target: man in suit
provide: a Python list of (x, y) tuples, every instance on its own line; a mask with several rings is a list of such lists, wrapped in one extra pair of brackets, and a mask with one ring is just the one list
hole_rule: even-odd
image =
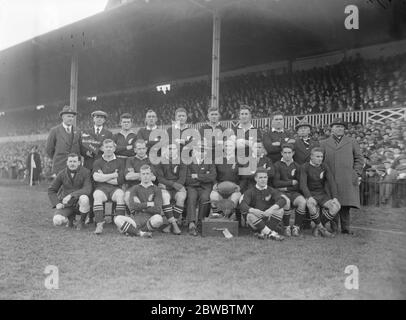
[(90, 171), (80, 165), (80, 158), (78, 154), (72, 153), (68, 155), (65, 169), (61, 170), (48, 189), (48, 195), (52, 205), (56, 210), (53, 220), (55, 226), (61, 225), (65, 223), (72, 227), (75, 215), (75, 211), (79, 211), (81, 218), (77, 225), (78, 231), (82, 228), (90, 208), (89, 196), (92, 191), (92, 185), (90, 177)]
[(62, 123), (52, 128), (49, 134), (46, 145), (46, 153), (52, 160), (52, 171), (54, 178), (62, 170), (65, 168), (68, 154), (73, 153), (80, 154), (80, 146), (79, 142), (80, 136), (79, 132), (73, 126), (74, 119), (77, 113), (71, 106), (64, 106), (59, 115), (62, 117)]
[(263, 143), (266, 150), (267, 150), (268, 156), (272, 161), (274, 163), (280, 160), (281, 156), (281, 144), (286, 143), (294, 144), (295, 140), (293, 139), (292, 135), (284, 130), (284, 114), (281, 112), (275, 112), (272, 117), (270, 130), (263, 134)]
[(346, 234), (353, 234), (350, 230), (350, 208), (360, 208), (359, 184), (361, 179), (363, 164), (364, 160), (358, 144), (355, 139), (345, 135), (345, 124), (341, 118), (335, 118), (331, 124), (331, 136), (320, 142), (320, 146), (325, 150), (325, 162), (331, 170), (337, 185), (338, 193), (338, 200), (342, 207), (331, 224), (331, 228), (333, 232), (337, 232), (338, 222), (338, 216), (341, 222), (341, 233)]
[(81, 134), (80, 145), (81, 153), (84, 158), (84, 165), (87, 169), (92, 170), (94, 161), (100, 158), (102, 154), (100, 148), (102, 144), (105, 139), (113, 139), (113, 135), (112, 132), (105, 128), (104, 124), (106, 121), (108, 116), (106, 112), (98, 110), (91, 113), (92, 119), (93, 117), (94, 127), (87, 130), (83, 130)]
[(303, 163), (309, 162), (310, 158), (311, 150), (316, 147), (320, 145), (318, 141), (311, 138), (310, 135), (312, 127), (311, 124), (304, 120), (299, 123), (296, 127), (298, 138), (295, 142), (293, 146), (295, 152), (293, 157), (294, 161), (300, 165), (305, 164)]

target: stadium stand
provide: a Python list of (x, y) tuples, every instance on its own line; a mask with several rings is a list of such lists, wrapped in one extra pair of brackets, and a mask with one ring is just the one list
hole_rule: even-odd
[[(269, 117), (276, 110), (280, 110), (289, 115), (328, 112), (337, 112), (383, 108), (406, 107), (406, 53), (397, 56), (374, 59), (365, 59), (358, 55), (354, 58), (349, 57), (334, 65), (289, 73), (276, 74), (271, 70), (221, 78), (220, 108), (224, 120), (236, 119), (236, 111), (240, 104), (247, 104), (253, 107), (253, 118)], [(151, 89), (137, 92), (100, 96), (94, 102), (83, 97), (78, 103), (78, 109), (81, 115), (78, 119), (78, 128), (86, 128), (91, 124), (90, 113), (96, 109), (102, 109), (110, 114), (107, 124), (111, 127), (117, 127), (120, 113), (144, 114), (150, 108), (156, 110), (161, 125), (170, 123), (175, 110), (182, 107), (189, 111), (189, 123), (197, 123), (206, 117), (206, 111), (210, 101), (210, 81), (199, 81), (176, 86), (165, 94)], [(34, 109), (9, 112), (0, 117), (0, 136), (8, 136), (45, 133), (59, 122), (58, 113), (64, 101), (40, 110)], [(135, 126), (142, 126), (144, 116), (135, 118)]]

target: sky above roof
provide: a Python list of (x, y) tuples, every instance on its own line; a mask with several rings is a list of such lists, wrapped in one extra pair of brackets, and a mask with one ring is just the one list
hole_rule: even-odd
[(0, 0), (0, 51), (7, 48), (48, 32), (83, 19), (103, 11), (106, 5), (108, 0)]

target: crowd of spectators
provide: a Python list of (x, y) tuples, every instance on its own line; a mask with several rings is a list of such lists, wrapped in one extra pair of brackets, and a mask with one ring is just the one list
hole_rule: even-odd
[(27, 159), (33, 146), (37, 144), (41, 160), (43, 179), (51, 175), (52, 162), (46, 155), (45, 151), (46, 141), (41, 141), (27, 142), (23, 141), (21, 142), (8, 142), (0, 144), (0, 177), (4, 179), (13, 179), (24, 180), (28, 178), (28, 173), (26, 169), (27, 165)]
[[(268, 117), (276, 110), (282, 110), (286, 115), (342, 111), (363, 110), (378, 108), (406, 107), (406, 53), (391, 57), (367, 60), (358, 55), (354, 58), (345, 58), (338, 64), (307, 70), (276, 74), (271, 70), (221, 78), (219, 103), (223, 120), (237, 119), (237, 114), (240, 104), (247, 104), (253, 107), (253, 118)], [(172, 85), (171, 90), (164, 93), (151, 89), (130, 93), (122, 93), (111, 95), (99, 96), (96, 101), (81, 98), (78, 102), (78, 128), (88, 128), (91, 124), (90, 113), (99, 108), (109, 113), (108, 126), (117, 127), (120, 113), (128, 112), (134, 115), (136, 126), (142, 126), (146, 110), (152, 108), (157, 112), (160, 124), (170, 124), (175, 110), (181, 106), (189, 112), (189, 123), (201, 122), (205, 117), (211, 94), (209, 81), (199, 81), (180, 85)], [(0, 117), (0, 136), (46, 133), (60, 121), (58, 113), (65, 102), (61, 102), (57, 105), (47, 106), (40, 110), (25, 110), (9, 112)]]

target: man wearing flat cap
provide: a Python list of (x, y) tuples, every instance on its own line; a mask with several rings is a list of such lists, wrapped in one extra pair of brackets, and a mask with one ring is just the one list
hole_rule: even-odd
[(338, 193), (338, 200), (341, 204), (341, 208), (339, 212), (336, 216), (331, 226), (333, 232), (337, 232), (338, 222), (339, 218), (341, 221), (341, 233), (346, 234), (353, 234), (350, 230), (350, 208), (360, 208), (360, 204), (359, 185), (361, 177), (364, 160), (358, 144), (355, 139), (345, 135), (346, 124), (339, 118), (335, 118), (331, 124), (331, 136), (320, 142), (320, 146), (325, 150), (325, 162), (331, 170), (337, 185)]
[(67, 158), (70, 153), (74, 153), (79, 154), (80, 150), (79, 140), (81, 135), (73, 125), (74, 119), (77, 113), (71, 106), (64, 106), (62, 110), (59, 114), (62, 119), (62, 123), (52, 128), (47, 139), (46, 148), (46, 153), (52, 160), (52, 172), (55, 177), (61, 170), (65, 169)]
[(112, 132), (105, 128), (104, 124), (107, 118), (107, 113), (101, 110), (97, 110), (91, 113), (91, 115), (94, 123), (93, 127), (87, 130), (83, 130), (81, 134), (80, 144), (81, 150), (81, 154), (84, 158), (84, 165), (87, 169), (92, 170), (94, 161), (102, 156), (102, 152), (100, 148), (104, 140), (113, 138)]
[(300, 165), (302, 165), (310, 160), (311, 150), (316, 147), (320, 145), (318, 140), (315, 140), (310, 137), (312, 127), (310, 123), (303, 119), (295, 128), (297, 132), (298, 137), (295, 141), (294, 145), (293, 145), (295, 154), (294, 152), (293, 160)]

